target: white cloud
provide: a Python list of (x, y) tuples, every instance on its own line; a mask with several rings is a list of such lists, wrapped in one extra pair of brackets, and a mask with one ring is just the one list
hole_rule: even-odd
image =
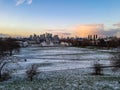
[(32, 0), (27, 0), (28, 2), (26, 3), (31, 4), (32, 4)]
[(11, 37), (7, 34), (4, 34), (0, 33), (0, 38), (3, 37), (1, 38), (7, 37)]
[(19, 6), (21, 4), (26, 3), (30, 5), (31, 3), (32, 5), (32, 0), (16, 0), (16, 6)]
[(16, 5), (17, 6), (25, 2), (25, 0), (17, 0)]
[(118, 24), (113, 24), (113, 26), (120, 27), (120, 23), (116, 23)]

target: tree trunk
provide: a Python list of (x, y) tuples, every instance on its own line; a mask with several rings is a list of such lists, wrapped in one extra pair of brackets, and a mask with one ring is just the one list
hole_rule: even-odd
[(30, 77), (30, 81), (34, 80), (33, 79), (33, 77)]
[(12, 56), (12, 51), (14, 50), (10, 50), (10, 56)]
[(0, 79), (2, 76), (2, 71), (3, 67), (8, 63), (4, 62), (2, 66), (0, 68)]

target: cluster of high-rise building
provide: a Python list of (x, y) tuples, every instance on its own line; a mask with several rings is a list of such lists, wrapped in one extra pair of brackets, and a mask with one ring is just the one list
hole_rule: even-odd
[(59, 36), (57, 35), (53, 35), (50, 33), (46, 33), (44, 34), (39, 35), (33, 34), (35, 35), (30, 35), (29, 39), (29, 43), (32, 44), (40, 44), (42, 46), (52, 46), (59, 45), (60, 41)]
[(91, 40), (97, 40), (98, 39), (98, 35), (97, 34), (95, 35), (88, 35), (88, 39)]
[[(47, 33), (39, 35), (33, 34), (35, 35), (30, 35), (30, 37), (26, 38), (17, 38), (17, 42), (21, 45), (20, 46), (24, 47), (31, 46), (101, 46), (99, 45), (105, 46), (110, 45), (110, 43), (114, 41), (115, 42), (120, 43), (120, 38), (115, 37), (111, 37), (101, 38), (96, 34), (92, 35), (88, 35), (88, 38), (72, 37), (63, 38), (59, 38), (59, 37), (58, 35), (54, 35), (50, 33)], [(112, 45), (114, 44), (113, 42)]]

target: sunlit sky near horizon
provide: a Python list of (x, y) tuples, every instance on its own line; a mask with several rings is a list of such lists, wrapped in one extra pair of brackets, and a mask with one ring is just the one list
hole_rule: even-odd
[(115, 35), (120, 36), (120, 0), (0, 0), (0, 33), (3, 34), (7, 34), (15, 36), (26, 36), (34, 33), (39, 34), (46, 32), (49, 32), (62, 35), (79, 36), (83, 37), (88, 35), (89, 34), (94, 34), (96, 33), (100, 35), (112, 36)]

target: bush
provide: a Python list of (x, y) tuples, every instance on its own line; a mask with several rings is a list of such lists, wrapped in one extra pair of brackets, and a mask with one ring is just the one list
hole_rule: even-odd
[(93, 70), (94, 69), (93, 75), (103, 75), (103, 69), (101, 64), (98, 63), (94, 64)]
[(0, 79), (1, 83), (3, 81), (5, 81), (11, 78), (11, 73), (9, 72), (3, 72)]
[(114, 57), (112, 57), (112, 64), (114, 67), (114, 69), (112, 70), (116, 71), (120, 69), (120, 54), (116, 54), (118, 55), (114, 55)]
[(26, 72), (27, 77), (31, 82), (33, 80), (34, 76), (38, 74), (38, 70), (37, 72), (38, 66), (36, 64), (32, 64), (28, 70)]

